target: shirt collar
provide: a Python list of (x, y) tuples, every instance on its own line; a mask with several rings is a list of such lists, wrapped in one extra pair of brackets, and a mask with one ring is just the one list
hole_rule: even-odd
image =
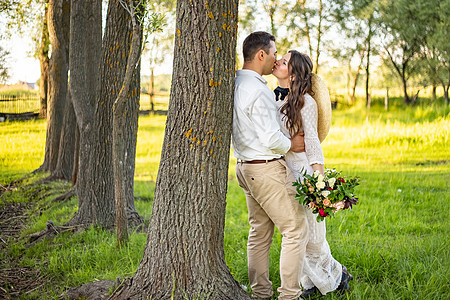
[(255, 77), (260, 80), (263, 84), (267, 84), (267, 82), (261, 75), (254, 71), (249, 69), (240, 69), (242, 70), (237, 70), (237, 76), (251, 76)]

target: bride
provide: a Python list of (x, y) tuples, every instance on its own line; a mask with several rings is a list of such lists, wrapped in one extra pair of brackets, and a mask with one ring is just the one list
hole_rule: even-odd
[[(323, 132), (318, 131), (318, 106), (314, 97), (312, 79), (320, 82), (320, 77), (312, 73), (313, 64), (308, 56), (292, 49), (275, 64), (272, 74), (278, 79), (279, 85), (275, 90), (277, 105), (279, 109), (283, 133), (289, 137), (304, 131), (305, 152), (301, 153), (288, 152), (285, 157), (286, 162), (296, 179), (301, 178), (305, 170), (309, 175), (318, 170), (323, 176), (324, 172), (324, 159), (320, 142), (325, 138), (329, 128)], [(317, 222), (316, 217), (310, 209), (306, 209), (309, 228), (309, 239), (306, 250), (303, 270), (300, 279), (304, 290), (300, 297), (308, 299), (320, 293), (324, 295), (329, 292), (337, 290), (342, 292), (350, 290), (349, 283), (353, 278), (348, 272), (346, 268), (333, 258), (326, 237), (326, 230), (325, 221)]]

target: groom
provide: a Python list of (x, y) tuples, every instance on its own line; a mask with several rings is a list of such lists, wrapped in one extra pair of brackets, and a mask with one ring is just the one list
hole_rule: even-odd
[(266, 80), (261, 76), (271, 74), (276, 58), (275, 37), (265, 32), (252, 32), (243, 43), (244, 64), (242, 70), (238, 70), (235, 85), (233, 127), (232, 137), (234, 154), (237, 159), (236, 170), (237, 179), (246, 196), (250, 227), (247, 249), (249, 279), (254, 298), (269, 298), (273, 295), (272, 284), (269, 278), (269, 252), (275, 225), (282, 235), (280, 262), (281, 285), (278, 289), (280, 299), (297, 299), (301, 292), (299, 277), (301, 273), (307, 238), (307, 225), (304, 208), (295, 199), (295, 190), (291, 183), (295, 181), (282, 156), (289, 151), (304, 152), (303, 138), (299, 136), (290, 139), (282, 134), (273, 92), (266, 85)]

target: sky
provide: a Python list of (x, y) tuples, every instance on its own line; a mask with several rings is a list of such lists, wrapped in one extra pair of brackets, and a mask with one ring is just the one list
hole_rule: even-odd
[(14, 36), (7, 40), (1, 40), (2, 47), (10, 52), (9, 59), (9, 69), (11, 77), (9, 79), (7, 83), (12, 84), (22, 81), (33, 83), (39, 79), (40, 75), (40, 67), (39, 60), (29, 55), (32, 52), (33, 48), (31, 41), (31, 39), (27, 39), (19, 36)]
[[(33, 51), (33, 42), (31, 36), (21, 35), (10, 31), (11, 36), (0, 39), (0, 44), (3, 49), (9, 51), (8, 64), (10, 77), (6, 83), (9, 84), (14, 84), (20, 81), (35, 83), (40, 77), (40, 65), (39, 60), (32, 55)], [(164, 74), (170, 74), (172, 71), (172, 56), (168, 56), (164, 62), (155, 71), (155, 75)], [(150, 75), (150, 59), (147, 53), (144, 53), (141, 61), (141, 75), (147, 76)], [(1, 15), (0, 18), (0, 37), (6, 33), (5, 20)]]
[[(40, 78), (40, 67), (39, 60), (31, 56), (30, 54), (33, 50), (31, 38), (27, 38), (16, 35), (11, 37), (9, 40), (1, 40), (1, 46), (10, 52), (9, 59), (9, 65), (10, 77), (6, 84), (14, 84), (20, 81), (34, 83)], [(164, 63), (155, 70), (155, 75), (172, 73), (172, 58), (168, 57)], [(148, 56), (144, 54), (142, 58), (141, 75), (150, 75), (150, 60)]]

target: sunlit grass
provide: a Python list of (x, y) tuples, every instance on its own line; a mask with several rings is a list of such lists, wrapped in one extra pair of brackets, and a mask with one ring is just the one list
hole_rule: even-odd
[[(361, 201), (352, 211), (341, 212), (327, 222), (328, 240), (334, 256), (349, 269), (356, 279), (351, 283), (352, 292), (346, 296), (328, 295), (323, 299), (447, 299), (449, 291), (450, 265), (448, 234), (450, 158), (448, 148), (449, 118), (448, 107), (420, 105), (406, 108), (393, 106), (387, 112), (380, 106), (333, 111), (333, 125), (329, 135), (323, 143), (326, 166), (342, 170), (344, 174), (361, 176), (361, 185), (356, 189)], [(98, 279), (114, 279), (120, 276), (131, 276), (139, 264), (146, 238), (145, 233), (133, 233), (128, 247), (116, 250), (114, 233), (91, 229), (85, 232), (73, 235), (68, 233), (59, 236), (53, 241), (46, 241), (25, 249), (23, 239), (0, 256), (11, 255), (21, 260), (23, 265), (36, 267), (52, 278), (54, 284), (43, 289), (47, 298), (54, 298), (67, 287)], [(42, 120), (0, 124), (0, 136), (6, 143), (0, 144), (0, 183), (4, 184), (33, 170), (42, 163), (45, 138), (45, 124)], [(136, 210), (149, 220), (164, 133), (165, 116), (141, 116), (139, 120), (135, 182)], [(236, 280), (248, 287), (246, 248), (248, 230), (247, 209), (243, 193), (234, 176), (235, 158), (230, 160), (224, 245), (227, 264)], [(23, 235), (44, 229), (47, 219), (60, 225), (74, 214), (79, 203), (75, 197), (68, 202), (50, 205), (46, 204), (51, 198), (50, 190), (63, 188), (63, 183), (58, 183), (49, 190), (44, 189), (45, 196), (31, 214), (32, 218)], [(270, 269), (274, 292), (279, 285), (279, 262), (281, 236), (276, 233), (270, 255), (271, 261)], [(21, 188), (3, 195), (1, 201), (33, 201), (29, 196), (33, 192)]]

